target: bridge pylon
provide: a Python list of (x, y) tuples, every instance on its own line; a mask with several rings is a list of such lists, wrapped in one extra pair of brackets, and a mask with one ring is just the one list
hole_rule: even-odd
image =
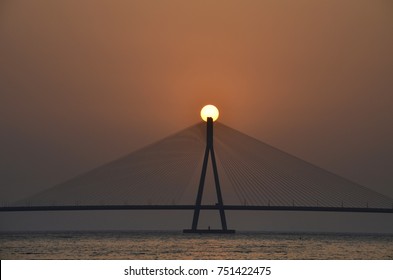
[[(235, 233), (235, 230), (228, 230), (227, 225), (224, 207), (220, 185), (219, 178), (216, 161), (214, 150), (213, 139), (213, 117), (207, 117), (206, 124), (207, 129), (206, 132), (206, 145), (203, 163), (199, 185), (194, 211), (192, 225), (191, 229), (184, 229), (182, 233)], [(217, 201), (216, 205), (219, 211), (222, 229), (198, 229), (198, 224), (201, 207), (203, 193), (208, 162), (209, 154), (210, 154), (213, 169), (215, 186), (216, 190), (217, 197)]]

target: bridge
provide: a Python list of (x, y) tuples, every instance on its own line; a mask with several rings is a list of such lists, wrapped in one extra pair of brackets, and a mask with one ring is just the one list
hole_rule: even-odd
[(0, 208), (0, 212), (19, 211), (60, 211), (83, 210), (192, 210), (194, 214), (191, 229), (184, 232), (207, 232), (197, 228), (200, 210), (220, 211), (222, 229), (209, 231), (214, 232), (231, 233), (226, 224), (225, 211), (263, 210), (268, 211), (314, 211), (380, 213), (393, 213), (393, 199), (311, 164), (218, 122), (214, 122), (214, 140), (212, 119), (208, 118), (207, 123), (198, 123), (139, 150), (30, 197)]

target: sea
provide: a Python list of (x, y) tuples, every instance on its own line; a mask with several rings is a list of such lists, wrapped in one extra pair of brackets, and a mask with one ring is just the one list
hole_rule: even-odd
[(338, 259), (363, 259), (368, 260), (375, 259), (382, 260), (393, 259), (393, 235), (378, 234), (305, 233), (238, 232), (234, 234), (185, 234), (181, 232), (163, 231), (133, 231), (129, 232), (117, 231), (106, 231), (104, 232), (6, 232), (0, 233), (0, 256), (2, 260), (12, 259), (22, 259), (26, 260), (41, 259), (58, 260), (69, 259), (98, 259), (102, 260), (111, 259), (133, 260), (154, 259), (223, 259), (227, 260), (238, 259), (266, 259), (270, 260), (283, 259), (315, 259), (319, 260)]

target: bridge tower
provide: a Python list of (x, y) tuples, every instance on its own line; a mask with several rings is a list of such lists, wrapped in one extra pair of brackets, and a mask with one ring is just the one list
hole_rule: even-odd
[[(184, 229), (182, 233), (235, 233), (235, 230), (228, 230), (227, 225), (224, 207), (220, 185), (219, 178), (216, 161), (214, 150), (213, 139), (213, 123), (216, 118), (218, 118), (218, 111), (213, 105), (207, 105), (202, 109), (201, 114), (202, 118), (206, 121), (206, 145), (203, 163), (199, 185), (198, 191), (196, 199), (193, 218), (192, 225), (191, 229)], [(214, 176), (214, 179), (217, 197), (217, 202), (215, 206), (219, 211), (222, 229), (197, 229), (201, 209), (201, 205), (204, 187), (209, 155), (210, 154)], [(209, 106), (212, 106), (217, 112), (213, 112), (203, 113), (204, 109)]]

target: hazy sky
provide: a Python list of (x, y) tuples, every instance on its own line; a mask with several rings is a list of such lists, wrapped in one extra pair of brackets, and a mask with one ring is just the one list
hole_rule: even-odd
[(220, 121), (285, 151), (389, 196), (393, 197), (393, 3), (389, 0), (269, 1), (250, 0), (234, 1), (148, 1), (50, 1), (38, 0), (32, 1), (2, 0), (0, 7), (0, 201), (5, 202), (24, 197), (63, 181), (200, 121), (199, 110), (206, 103), (215, 104), (220, 110)]

